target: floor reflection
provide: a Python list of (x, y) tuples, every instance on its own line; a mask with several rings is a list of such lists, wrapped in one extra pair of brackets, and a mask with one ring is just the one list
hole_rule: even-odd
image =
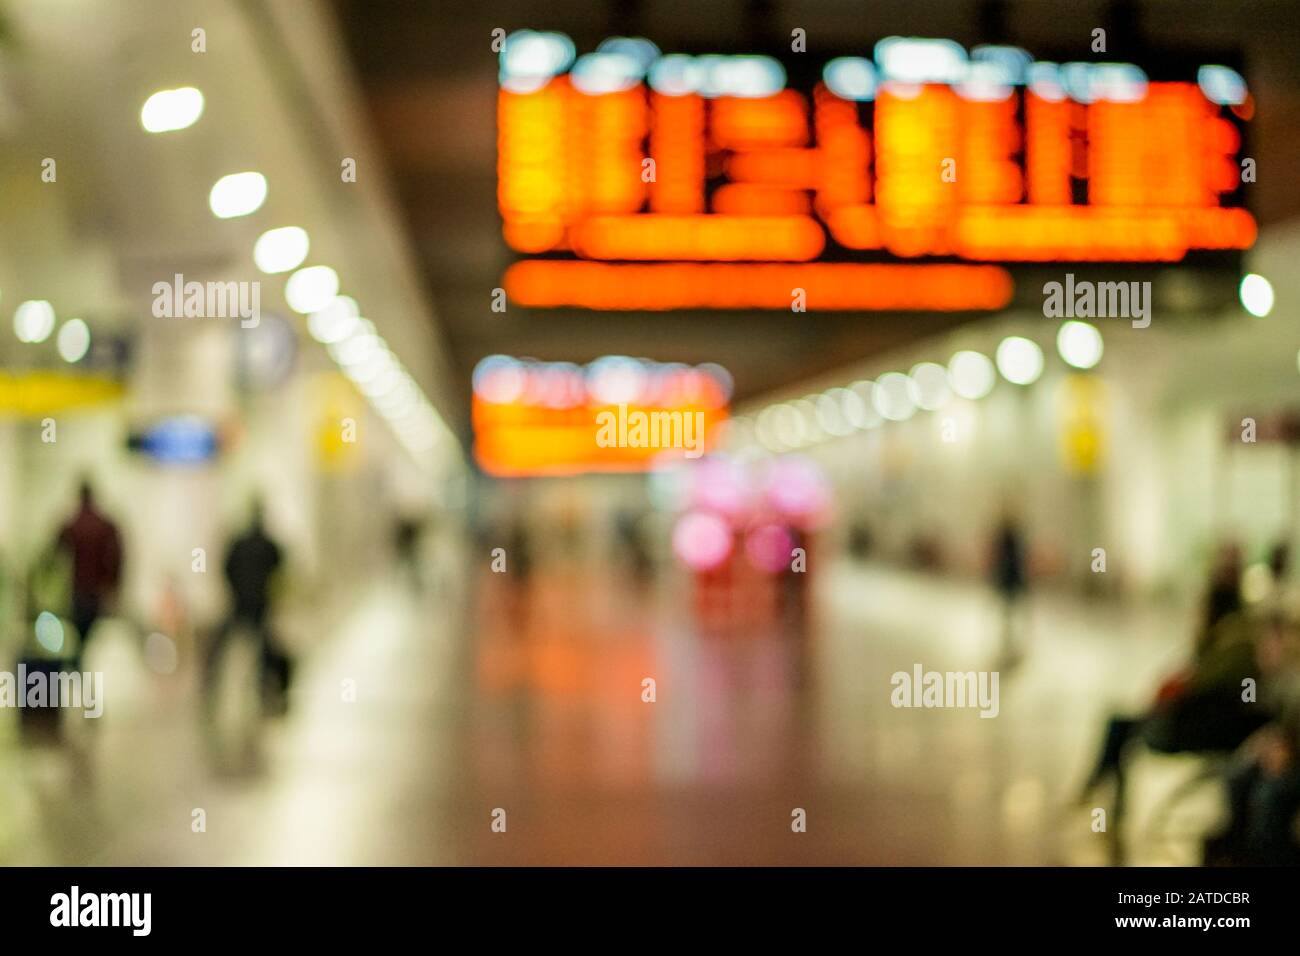
[[(699, 626), (686, 581), (630, 585), (620, 572), (570, 565), (536, 569), (527, 585), (493, 573), (430, 593), (397, 576), (362, 586), (300, 624), (302, 664), (289, 716), (259, 730), (260, 764), (247, 775), (219, 772), (208, 757), (194, 706), (192, 665), (167, 680), (145, 670), (127, 633), (105, 634), (95, 651), (112, 693), (110, 712), (95, 726), (73, 727), (72, 741), (59, 749), (22, 747), (7, 716), (0, 728), (0, 857), (11, 863), (347, 864), (1012, 864), (1105, 862), (1085, 813), (1067, 808), (1106, 711), (1139, 701), (1176, 649), (1182, 622), (1164, 609), (1099, 610), (1041, 594), (1032, 603), (1031, 651), (1019, 671), (1003, 676), (999, 717), (981, 720), (976, 711), (897, 709), (890, 704), (890, 674), (899, 669), (987, 669), (996, 651), (997, 605), (981, 586), (844, 563), (816, 582), (809, 627), (759, 626), (722, 633)], [(194, 810), (203, 809), (207, 830), (193, 830)], [(505, 833), (492, 830), (496, 810), (504, 810)], [(791, 827), (802, 810), (807, 832)]]

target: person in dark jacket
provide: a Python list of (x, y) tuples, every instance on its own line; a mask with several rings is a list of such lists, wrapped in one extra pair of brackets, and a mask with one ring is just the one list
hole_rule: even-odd
[(1023, 537), (1015, 521), (1008, 516), (1003, 521), (997, 533), (994, 543), (993, 566), (993, 583), (1002, 599), (1002, 621), (1000, 666), (1009, 669), (1018, 663), (1023, 652), (1023, 635), (1017, 635), (1017, 621), (1022, 595), (1027, 588), (1026, 549)]
[[(1132, 745), (1141, 741), (1152, 753), (1216, 755), (1226, 756), (1277, 716), (1274, 702), (1280, 667), (1265, 652), (1279, 624), (1269, 615), (1238, 613), (1222, 618), (1198, 644), (1189, 666), (1163, 682), (1151, 707), (1138, 717), (1111, 716), (1098, 760), (1079, 796), (1079, 805), (1088, 805), (1101, 785), (1113, 784), (1111, 832), (1118, 835), (1127, 812), (1127, 781)], [(1122, 862), (1123, 846), (1119, 839), (1111, 839), (1114, 863)]]
[(1300, 865), (1300, 727), (1300, 610), (1290, 600), (1277, 601), (1267, 613), (1269, 622), (1258, 651), (1259, 671), (1269, 682), (1261, 686), (1261, 703), (1277, 715), (1275, 720), (1249, 737), (1234, 755), (1225, 775), (1230, 813), (1224, 830), (1206, 839), (1204, 862), (1208, 865)]
[(72, 668), (78, 671), (90, 633), (118, 586), (121, 572), (122, 551), (120, 534), (115, 524), (97, 509), (91, 485), (83, 481), (79, 489), (79, 508), (58, 535), (58, 546), (70, 554), (72, 566), (71, 618), (79, 638), (71, 659)]
[(1294, 720), (1283, 719), (1264, 728), (1246, 742), (1230, 766), (1225, 779), (1229, 808), (1228, 825), (1223, 832), (1213, 835), (1205, 841), (1203, 862), (1207, 865), (1236, 866), (1251, 865), (1274, 866), (1300, 866), (1300, 843), (1296, 836), (1296, 824), (1300, 811), (1300, 742)]
[(224, 565), (224, 573), (231, 593), (232, 611), (212, 637), (205, 666), (205, 689), (210, 699), (222, 655), (232, 635), (241, 627), (247, 629), (258, 642), (260, 659), (264, 668), (263, 679), (274, 668), (280, 668), (284, 659), (278, 652), (267, 623), (270, 607), (270, 586), (273, 575), (282, 564), (281, 549), (265, 532), (260, 504), (255, 504), (250, 527), (231, 543)]

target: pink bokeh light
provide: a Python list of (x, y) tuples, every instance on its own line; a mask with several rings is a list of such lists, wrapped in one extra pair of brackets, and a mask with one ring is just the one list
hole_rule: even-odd
[(791, 553), (794, 547), (794, 537), (788, 529), (778, 524), (766, 523), (750, 528), (745, 534), (744, 549), (749, 562), (758, 570), (771, 574), (780, 572), (790, 567)]
[(686, 566), (697, 572), (713, 570), (725, 563), (730, 556), (733, 548), (731, 525), (718, 515), (700, 511), (693, 511), (685, 514), (678, 519), (672, 534), (672, 545), (675, 554)]

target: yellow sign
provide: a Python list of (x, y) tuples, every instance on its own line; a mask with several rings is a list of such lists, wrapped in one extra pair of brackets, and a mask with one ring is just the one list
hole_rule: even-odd
[(81, 409), (118, 402), (125, 396), (125, 388), (122, 383), (105, 377), (81, 375), (52, 371), (32, 371), (15, 373), (0, 372), (0, 415), (12, 415), (37, 418), (74, 409)]
[(1104, 383), (1093, 375), (1070, 375), (1062, 382), (1061, 403), (1061, 445), (1062, 463), (1068, 473), (1083, 476), (1094, 475), (1099, 469), (1105, 452), (1106, 438), (1104, 421), (1107, 398)]
[(316, 429), (318, 462), (323, 470), (331, 472), (343, 471), (354, 463), (359, 439), (359, 429), (364, 407), (359, 401), (354, 386), (339, 373), (321, 373), (313, 383), (318, 411)]

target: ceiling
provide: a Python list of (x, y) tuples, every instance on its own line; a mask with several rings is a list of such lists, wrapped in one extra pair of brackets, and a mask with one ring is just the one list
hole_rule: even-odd
[(513, 256), (501, 240), (495, 190), (495, 106), (497, 59), (490, 46), (493, 29), (555, 29), (569, 34), (582, 52), (609, 35), (647, 35), (665, 50), (787, 43), (791, 28), (803, 27), (812, 53), (825, 38), (838, 49), (869, 45), (883, 35), (947, 36), (969, 44), (996, 39), (1039, 50), (1086, 49), (1093, 27), (1107, 25), (1114, 59), (1146, 36), (1167, 47), (1243, 50), (1259, 110), (1253, 133), (1259, 171), (1255, 209), (1265, 224), (1300, 214), (1300, 192), (1294, 189), (1289, 159), (1300, 155), (1300, 70), (1294, 52), (1300, 42), (1300, 19), (1292, 2), (1266, 0), (1244, 5), (1237, 0), (1154, 0), (1134, 6), (1041, 0), (1002, 3), (926, 0), (763, 2), (676, 0), (549, 2), (499, 0), (478, 4), (375, 3), (370, 0), (333, 0), (374, 131), (394, 183), (398, 204), (449, 348), (457, 390), (466, 395), (469, 372), (480, 357), (497, 352), (579, 362), (607, 353), (642, 355), (659, 360), (718, 361), (732, 370), (739, 399), (767, 392), (949, 327), (970, 317), (751, 313), (608, 314), (570, 311), (491, 310), (491, 293)]
[[(329, 6), (238, 0), (213, 4), (152, 0), (0, 0), (0, 302), (6, 315), (23, 299), (49, 299), (60, 319), (84, 317), (96, 338), (149, 332), (184, 337), (188, 327), (149, 325), (154, 283), (181, 273), (190, 278), (260, 281), (264, 310), (292, 316), (284, 300), (285, 275), (261, 276), (252, 262), (253, 243), (264, 230), (293, 224), (307, 229), (312, 246), (307, 264), (329, 264), (422, 388), (449, 420), (458, 421), (464, 402), (451, 393), (428, 296), (409, 258), (405, 231), (396, 217), (367, 128)], [(140, 106), (156, 90), (192, 85), (203, 91), (203, 116), (189, 128), (154, 136), (141, 129)], [(208, 208), (208, 192), (219, 176), (243, 170), (260, 170), (269, 184), (265, 203), (252, 215), (218, 221)], [(0, 335), (0, 367), (57, 363), (53, 341), (26, 346)], [(311, 368), (333, 367), (324, 350), (307, 340), (300, 359)], [(355, 158), (359, 172), (355, 184), (340, 181), (340, 158)], [(206, 50), (195, 52), (190, 35), (197, 26), (206, 30)], [(41, 181), (44, 159), (57, 161), (55, 182)]]
[[(252, 279), (251, 243), (266, 228), (297, 223), (312, 235), (312, 262), (329, 262), (455, 429), (466, 435), (469, 373), (480, 357), (496, 352), (582, 362), (609, 352), (726, 365), (734, 374), (739, 400), (774, 392), (969, 320), (950, 316), (757, 313), (602, 314), (590, 312), (491, 310), (492, 293), (513, 256), (501, 241), (495, 178), (496, 56), (490, 47), (493, 29), (548, 28), (568, 32), (582, 50), (615, 33), (650, 35), (666, 50), (772, 45), (802, 26), (814, 55), (820, 43), (864, 48), (886, 33), (953, 37), (969, 45), (993, 36), (1043, 51), (1083, 45), (1097, 24), (1109, 24), (1113, 52), (1121, 57), (1131, 37), (1150, 36), (1167, 46), (1242, 49), (1259, 110), (1252, 134), (1259, 172), (1254, 208), (1266, 226), (1300, 216), (1294, 169), (1300, 150), (1300, 19), (1292, 0), (1151, 0), (1126, 17), (1101, 3), (1025, 0), (999, 5), (963, 0), (820, 0), (816, 2), (491, 0), (474, 6), (419, 2), (232, 0), (213, 4), (145, 0), (0, 0), (0, 295), (6, 312), (24, 298), (49, 298), (61, 317), (83, 315), (98, 334), (147, 316), (152, 282), (177, 272)], [(203, 121), (182, 132), (150, 137), (139, 128), (139, 106), (153, 90), (187, 84), (201, 86), (207, 101)], [(260, 168), (272, 184), (266, 206), (250, 218), (218, 222), (207, 211), (206, 192), (218, 175)], [(0, 365), (35, 354), (0, 336)], [(209, 31), (208, 52), (190, 50), (190, 31), (199, 22)], [(358, 182), (341, 184), (340, 156), (358, 159)], [(58, 158), (58, 185), (39, 181), (44, 157)], [(267, 279), (266, 305), (283, 310), (280, 281)]]

